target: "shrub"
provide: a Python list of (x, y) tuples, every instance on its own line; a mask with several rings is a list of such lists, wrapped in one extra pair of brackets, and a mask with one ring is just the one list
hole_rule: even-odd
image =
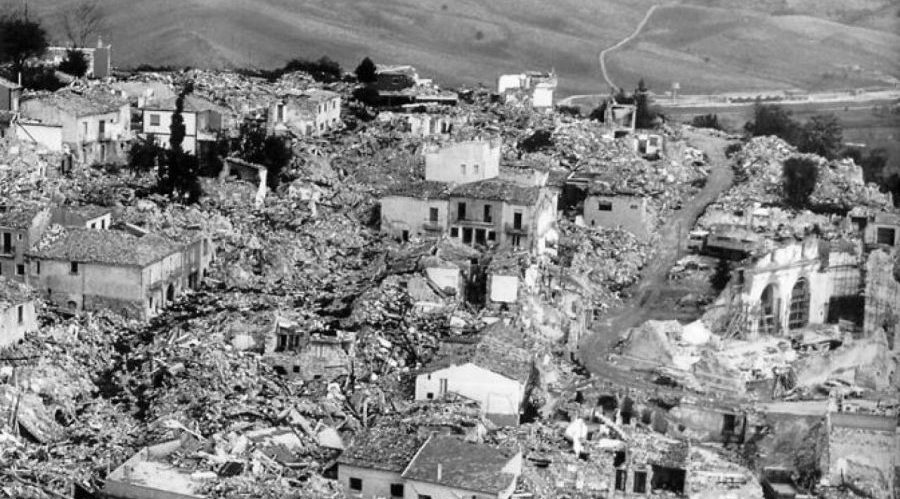
[(552, 132), (548, 130), (536, 130), (533, 134), (519, 142), (518, 147), (522, 152), (535, 152), (554, 147), (554, 142), (552, 138)]
[(71, 49), (67, 51), (66, 58), (60, 64), (58, 69), (63, 72), (78, 78), (84, 77), (88, 69), (88, 61), (83, 52)]
[(752, 136), (766, 136), (773, 135), (781, 138), (790, 143), (795, 144), (796, 137), (799, 129), (799, 125), (791, 116), (791, 112), (786, 110), (780, 106), (762, 104), (758, 100), (754, 110), (754, 119), (745, 125), (745, 131)]
[(727, 158), (730, 158), (741, 151), (743, 147), (743, 144), (739, 142), (730, 143), (726, 148), (724, 152)]
[(705, 115), (699, 115), (694, 117), (691, 122), (691, 125), (698, 128), (707, 128), (719, 130), (725, 130), (720, 123), (716, 114), (707, 114)]
[(804, 207), (808, 205), (810, 196), (815, 189), (818, 179), (818, 168), (816, 163), (809, 158), (793, 157), (785, 161), (783, 168), (783, 189), (786, 202), (790, 205), (796, 207)]
[(801, 152), (815, 154), (830, 159), (836, 158), (843, 145), (842, 128), (835, 114), (813, 115), (804, 125), (797, 130), (796, 145)]

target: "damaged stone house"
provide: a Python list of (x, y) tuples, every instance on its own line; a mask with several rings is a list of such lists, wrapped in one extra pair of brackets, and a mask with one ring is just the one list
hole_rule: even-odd
[(630, 232), (642, 240), (649, 238), (653, 227), (652, 218), (648, 210), (648, 198), (634, 192), (622, 191), (616, 191), (603, 182), (596, 182), (590, 186), (584, 202), (583, 216), (585, 225), (591, 227), (614, 228), (618, 227)]
[[(187, 95), (184, 99), (182, 117), (185, 129), (185, 134), (182, 144), (183, 150), (196, 156), (202, 156), (207, 147), (215, 142), (222, 131), (228, 128), (229, 113), (227, 109), (195, 95)], [(172, 118), (175, 114), (177, 97), (162, 99), (155, 99), (145, 103), (141, 111), (141, 135), (145, 137), (154, 137), (156, 141), (161, 147), (168, 148), (170, 144)]]
[(513, 426), (519, 424), (526, 408), (527, 399), (537, 381), (537, 373), (531, 352), (512, 343), (510, 339), (516, 336), (511, 327), (499, 322), (485, 328), (473, 351), (450, 354), (430, 364), (415, 377), (415, 400), (439, 400), (451, 395), (459, 396), (478, 402), (482, 413), (485, 417), (500, 426)]
[(77, 160), (85, 164), (100, 163), (115, 163), (124, 164), (127, 160), (126, 149), (132, 137), (130, 104), (127, 100), (112, 93), (96, 91), (81, 94), (67, 90), (54, 93), (36, 95), (22, 100), (21, 105), (21, 121), (25, 122), (37, 134), (41, 128), (59, 130), (59, 137), (63, 147), (67, 147)]
[(22, 339), (26, 333), (36, 330), (38, 326), (36, 318), (35, 303), (31, 290), (22, 283), (0, 277), (0, 349), (13, 344)]
[(554, 93), (558, 85), (558, 78), (555, 71), (545, 72), (530, 71), (519, 74), (508, 74), (502, 75), (498, 78), (497, 93), (507, 102), (515, 101), (517, 95), (523, 94), (534, 109), (552, 109)]
[(411, 236), (424, 237), (440, 237), (446, 232), (449, 201), (449, 186), (442, 182), (424, 180), (419, 182), (401, 184), (391, 189), (383, 195), (380, 206), (381, 216), (381, 231), (405, 241), (409, 240)]
[(87, 69), (84, 76), (88, 78), (107, 78), (112, 75), (111, 54), (111, 44), (105, 44), (99, 36), (95, 47), (80, 47), (58, 46), (48, 47), (44, 57), (45, 62), (52, 65), (57, 66), (67, 58), (69, 50), (74, 50), (81, 53), (84, 57), (87, 63)]
[(291, 131), (303, 136), (321, 135), (337, 127), (341, 122), (341, 98), (339, 94), (327, 90), (315, 89), (304, 95), (298, 96), (289, 96), (278, 100), (270, 105), (267, 114), (267, 133), (275, 135), (285, 134)]
[(25, 281), (26, 271), (25, 253), (41, 237), (51, 220), (51, 213), (48, 208), (36, 205), (28, 206), (20, 206), (0, 205), (0, 276), (23, 282)]
[(820, 484), (827, 487), (849, 486), (853, 490), (858, 490), (870, 497), (878, 499), (890, 499), (892, 490), (899, 486), (897, 470), (900, 464), (900, 428), (896, 415), (882, 415), (848, 412), (829, 412), (826, 417), (825, 430), (825, 447), (820, 454), (820, 468), (823, 474)]
[(479, 499), (507, 499), (511, 497), (522, 472), (522, 454), (479, 443), (469, 442), (453, 435), (433, 435), (423, 442), (417, 435), (407, 435), (397, 431), (373, 429), (359, 437), (338, 459), (338, 480), (345, 489), (347, 497), (365, 499), (387, 498), (394, 499), (448, 499), (461, 497)]
[(275, 318), (273, 330), (267, 335), (264, 347), (264, 359), (280, 374), (306, 381), (320, 379), (330, 380), (342, 375), (347, 375), (352, 372), (356, 338), (355, 333), (342, 331), (331, 334), (324, 334), (310, 331), (309, 325), (304, 323), (299, 317), (280, 315)]
[(828, 315), (828, 306), (832, 295), (833, 285), (832, 274), (828, 272), (827, 263), (823, 265), (819, 239), (809, 238), (801, 242), (789, 242), (774, 250), (752, 259), (736, 271), (729, 284), (730, 302), (729, 306), (742, 326), (741, 329), (747, 337), (754, 338), (760, 335), (783, 335), (811, 324), (824, 324)]
[(134, 235), (120, 230), (97, 230), (78, 228), (49, 230), (26, 254), (28, 271), (27, 282), (49, 301), (73, 311), (109, 309), (129, 317), (144, 319), (151, 317), (170, 304), (186, 289), (197, 289), (204, 278), (214, 253), (211, 240), (200, 232), (186, 232), (180, 241), (157, 235)]
[(0, 77), (0, 112), (18, 113), (19, 107), (23, 87), (13, 82)]
[(551, 190), (538, 187), (526, 187), (498, 179), (489, 179), (456, 186), (449, 194), (449, 237), (467, 245), (476, 245), (500, 248), (525, 249), (542, 255), (552, 248), (558, 236), (556, 229), (556, 217), (557, 195)]

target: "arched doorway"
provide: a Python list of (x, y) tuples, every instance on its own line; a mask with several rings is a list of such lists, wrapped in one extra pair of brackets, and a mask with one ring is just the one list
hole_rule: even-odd
[(166, 294), (166, 299), (168, 303), (170, 303), (174, 302), (175, 298), (175, 288), (174, 284), (170, 284), (167, 289)]
[(792, 290), (789, 313), (788, 324), (788, 329), (795, 329), (805, 327), (809, 321), (810, 297), (810, 290), (808, 281), (804, 278), (800, 278), (795, 284)]

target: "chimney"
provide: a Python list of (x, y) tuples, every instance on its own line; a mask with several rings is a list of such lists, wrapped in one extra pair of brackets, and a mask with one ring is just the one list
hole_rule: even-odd
[(442, 465), (443, 464), (439, 463), (437, 465), (437, 481), (441, 481), (442, 477)]

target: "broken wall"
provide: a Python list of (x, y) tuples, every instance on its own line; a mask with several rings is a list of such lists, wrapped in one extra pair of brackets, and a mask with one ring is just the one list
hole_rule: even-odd
[(474, 140), (448, 144), (427, 150), (425, 154), (425, 176), (427, 180), (463, 184), (498, 177), (501, 153), (501, 149), (499, 141)]
[(881, 329), (885, 330), (889, 350), (900, 350), (900, 293), (900, 284), (893, 273), (894, 259), (888, 252), (881, 250), (875, 250), (869, 256), (866, 266), (865, 307), (863, 330), (866, 337), (870, 337)]

